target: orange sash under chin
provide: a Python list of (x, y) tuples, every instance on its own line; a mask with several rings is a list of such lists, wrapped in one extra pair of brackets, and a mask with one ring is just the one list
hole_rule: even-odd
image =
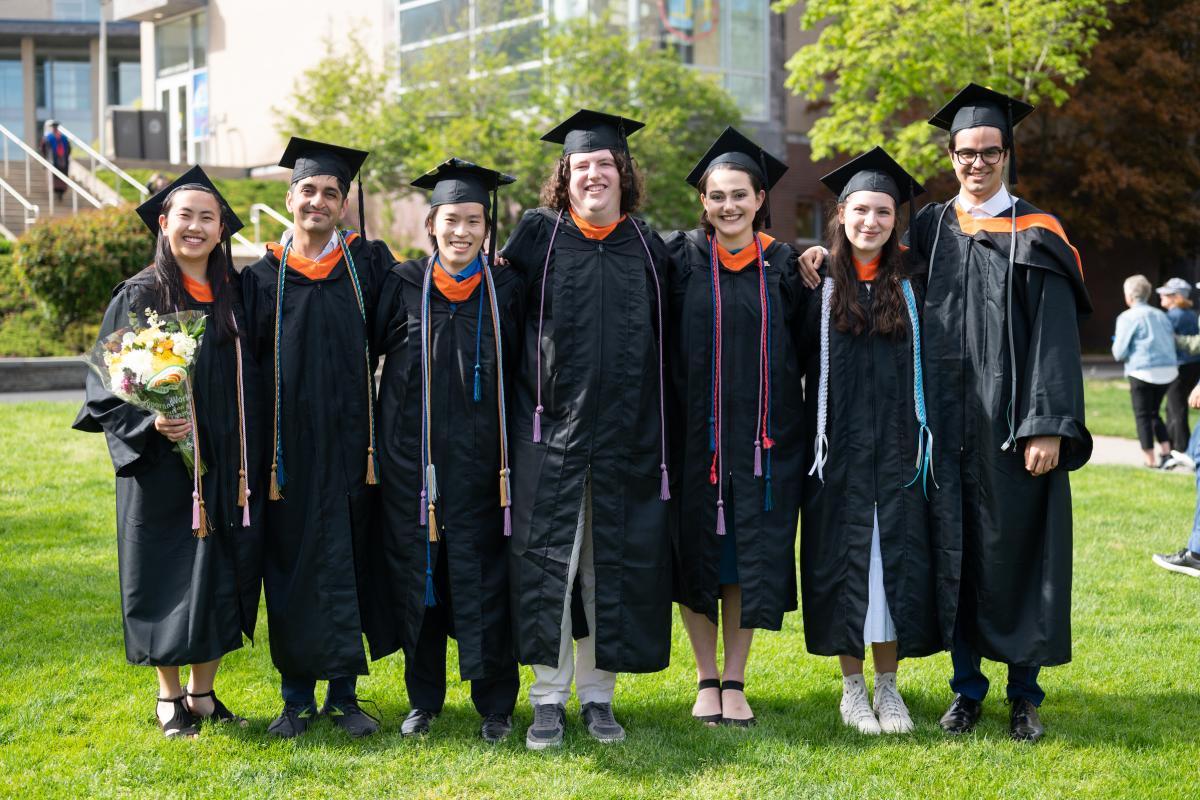
[[(718, 257), (722, 265), (727, 269), (734, 272), (740, 272), (747, 266), (757, 260), (757, 250), (752, 243), (735, 253), (731, 253), (718, 243)], [(775, 241), (772, 237), (763, 233), (757, 233), (763, 252)]]
[(855, 268), (858, 280), (866, 282), (873, 282), (877, 277), (880, 264), (883, 253), (879, 253), (875, 258), (868, 262), (860, 262), (857, 258), (853, 258)]
[(572, 219), (576, 225), (586, 238), (596, 240), (603, 240), (622, 222), (626, 219), (626, 215), (623, 215), (615, 222), (603, 227), (593, 225), (577, 215), (573, 208), (569, 208), (569, 212)]
[(211, 285), (207, 283), (201, 283), (193, 279), (181, 271), (182, 280), (184, 289), (192, 298), (201, 303), (210, 303), (214, 302), (214, 298)]
[(439, 264), (433, 264), (433, 278), (437, 289), (447, 300), (453, 303), (460, 303), (468, 299), (479, 285), (482, 278), (482, 271), (478, 272), (472, 276), (461, 281), (457, 280)]
[[(288, 254), (287, 267), (303, 275), (311, 280), (324, 280), (342, 259), (342, 253), (339, 245), (319, 259), (315, 260), (307, 258), (292, 249)], [(284, 248), (280, 243), (269, 243), (266, 248), (277, 260), (281, 260)], [(355, 231), (345, 236), (347, 246), (359, 237)]]

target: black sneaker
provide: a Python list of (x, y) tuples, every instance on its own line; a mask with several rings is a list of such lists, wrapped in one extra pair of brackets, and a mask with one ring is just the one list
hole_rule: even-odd
[(534, 719), (527, 731), (526, 744), (528, 749), (538, 750), (562, 745), (565, 729), (565, 707), (561, 704), (554, 704), (547, 703), (534, 705)]
[(483, 718), (481, 726), (481, 737), (487, 744), (498, 744), (508, 737), (513, 729), (512, 715), (490, 714)]
[(295, 738), (306, 731), (317, 713), (315, 705), (305, 705), (285, 703), (283, 712), (269, 725), (267, 733), (285, 739)]
[(1153, 562), (1164, 569), (1195, 577), (1200, 577), (1200, 558), (1185, 548), (1173, 554), (1156, 554), (1152, 556)]
[(426, 709), (414, 708), (408, 713), (401, 726), (401, 735), (407, 737), (424, 735), (430, 732), (432, 720), (437, 716), (436, 712)]
[(356, 698), (334, 703), (326, 702), (320, 713), (329, 717), (333, 723), (355, 738), (363, 737), (376, 733), (379, 729), (379, 723), (377, 719), (360, 708)]
[(625, 732), (622, 726), (617, 722), (613, 713), (611, 703), (587, 703), (582, 705), (581, 712), (583, 721), (588, 732), (592, 737), (603, 743), (613, 743), (623, 741), (625, 737)]

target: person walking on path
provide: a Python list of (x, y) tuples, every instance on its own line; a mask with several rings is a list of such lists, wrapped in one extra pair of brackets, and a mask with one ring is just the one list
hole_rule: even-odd
[[(47, 131), (40, 145), (40, 149), (43, 157), (50, 161), (54, 167), (64, 174), (68, 173), (71, 150), (71, 145), (67, 137), (59, 129), (59, 123), (55, 120), (48, 120), (47, 125)], [(51, 182), (56, 197), (61, 200), (67, 188), (66, 183), (56, 175)]]
[[(1169, 386), (1167, 392), (1167, 432), (1174, 448), (1181, 448), (1185, 442), (1189, 442), (1191, 433), (1189, 421), (1189, 395), (1200, 380), (1200, 354), (1192, 354), (1177, 346), (1176, 350), (1179, 375)], [(1176, 336), (1200, 334), (1200, 321), (1190, 298), (1192, 289), (1191, 284), (1182, 278), (1172, 278), (1156, 290), (1171, 322)], [(1167, 468), (1175, 466), (1175, 460), (1168, 460)]]
[[(1124, 371), (1129, 381), (1131, 398), (1138, 438), (1145, 457), (1146, 467), (1163, 468), (1170, 457), (1171, 440), (1160, 414), (1160, 407), (1170, 385), (1179, 375), (1172, 322), (1165, 312), (1148, 304), (1152, 286), (1144, 275), (1134, 275), (1124, 281), (1124, 292), (1127, 309), (1117, 317), (1112, 349), (1113, 358), (1124, 363)], [(1154, 449), (1156, 440), (1159, 448), (1157, 456)]]

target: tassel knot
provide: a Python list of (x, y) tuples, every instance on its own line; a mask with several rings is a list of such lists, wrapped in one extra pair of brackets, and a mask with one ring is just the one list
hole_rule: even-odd
[(535, 443), (540, 443), (542, 439), (541, 418), (544, 408), (541, 404), (538, 404), (535, 409), (533, 419), (533, 432), (532, 441)]
[(666, 462), (662, 462), (660, 465), (661, 480), (660, 478), (660, 499), (666, 501), (670, 499), (669, 480)]
[(367, 452), (366, 477), (366, 484), (371, 485), (378, 485), (378, 480), (376, 474), (374, 448), (369, 446)]
[(726, 526), (723, 500), (718, 500), (717, 507), (716, 534), (722, 536), (726, 535)]

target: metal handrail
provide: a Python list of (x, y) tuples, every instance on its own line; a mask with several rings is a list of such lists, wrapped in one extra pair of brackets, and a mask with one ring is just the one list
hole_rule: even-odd
[(7, 127), (0, 125), (0, 136), (3, 136), (3, 151), (5, 166), (5, 175), (8, 175), (8, 145), (9, 139), (17, 144), (26, 154), (25, 162), (26, 166), (26, 192), (30, 192), (30, 182), (28, 161), (31, 157), (38, 163), (47, 168), (47, 180), (49, 191), (49, 212), (53, 215), (55, 202), (51, 176), (56, 176), (75, 192), (72, 196), (72, 208), (74, 212), (78, 210), (77, 198), (81, 196), (95, 207), (99, 208), (103, 206), (101, 202), (73, 180), (50, 163), (23, 141), (12, 133)]
[(285, 226), (285, 231), (294, 227), (293, 220), (287, 218), (272, 208), (268, 205), (261, 203), (256, 203), (251, 205), (250, 210), (250, 219), (254, 229), (255, 239), (256, 242), (261, 242), (261, 230), (260, 226), (261, 214), (265, 213)]
[(5, 192), (12, 195), (25, 210), (23, 233), (28, 231), (29, 227), (36, 222), (39, 214), (39, 206), (30, 202), (20, 194), (6, 181), (0, 178), (0, 200), (0, 218), (4, 218), (6, 211)]
[(261, 253), (265, 253), (266, 251), (265, 247), (260, 244), (251, 242), (245, 238), (241, 233), (233, 233), (232, 239), (237, 242)]
[(59, 130), (64, 133), (71, 142), (88, 154), (92, 161), (91, 173), (96, 173), (96, 162), (114, 174), (114, 190), (119, 195), (119, 185), (117, 178), (121, 179), (134, 187), (139, 193), (141, 197), (147, 197), (150, 193), (149, 189), (120, 168), (110, 160), (92, 148), (76, 135), (60, 123)]

